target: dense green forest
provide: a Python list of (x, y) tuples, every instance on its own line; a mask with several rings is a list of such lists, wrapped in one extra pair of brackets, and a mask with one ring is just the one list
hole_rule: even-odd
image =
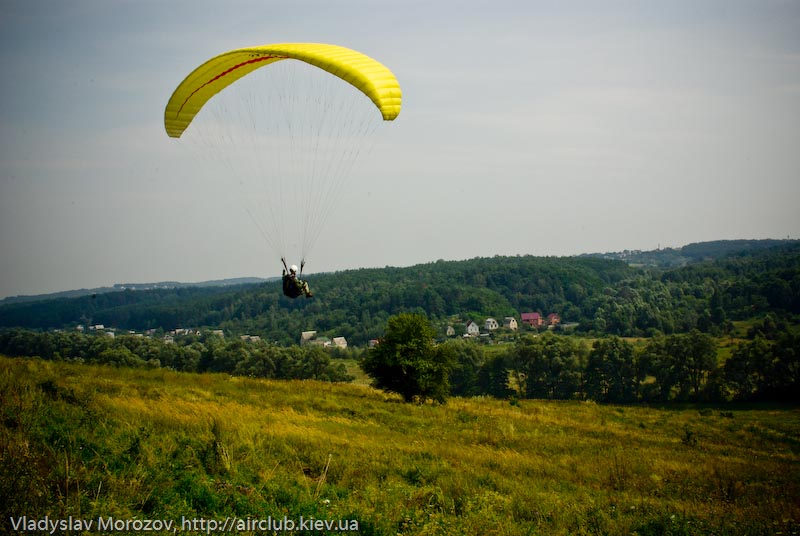
[[(574, 258), (500, 257), (424, 264), (408, 268), (364, 269), (312, 276), (316, 299), (289, 300), (282, 295), (278, 282), (227, 288), (181, 288), (119, 292), (75, 298), (4, 304), (0, 311), (0, 353), (122, 366), (165, 367), (182, 371), (217, 372), (271, 378), (302, 378), (342, 381), (351, 379), (337, 355), (359, 360), (368, 340), (381, 337), (389, 318), (403, 312), (421, 313), (429, 319), (440, 342), (446, 339), (444, 328), (471, 320), (481, 325), (487, 317), (517, 317), (523, 312), (558, 313), (579, 337), (567, 337), (525, 326), (517, 332), (501, 329), (469, 342), (455, 336), (446, 341), (457, 361), (449, 376), (449, 392), (458, 395), (488, 395), (504, 398), (588, 399), (616, 403), (640, 402), (758, 400), (796, 401), (800, 385), (800, 338), (797, 327), (800, 310), (800, 243), (788, 242), (759, 247), (712, 244), (705, 253), (697, 245), (688, 252), (700, 259), (677, 268), (633, 267), (619, 260), (585, 257)], [(321, 335), (346, 337), (351, 348), (345, 352), (296, 346), (301, 332), (314, 329)], [(157, 336), (179, 327), (191, 327), (190, 334), (165, 340), (140, 335), (146, 330)], [(84, 334), (70, 327), (102, 323), (108, 328)], [(239, 339), (241, 334), (258, 335), (261, 340)], [(116, 338), (105, 336), (109, 327), (117, 328)], [(508, 342), (493, 348), (480, 342)], [(226, 337), (212, 334), (212, 330), (222, 330)], [(621, 337), (646, 337), (637, 342)]]
[(282, 295), (279, 282), (221, 288), (181, 288), (114, 292), (82, 297), (0, 305), (0, 327), (42, 330), (99, 324), (123, 330), (142, 331), (152, 329), (167, 331), (178, 328), (218, 328), (231, 335), (250, 334), (284, 345), (297, 344), (301, 331), (316, 330), (321, 336), (345, 336), (351, 346), (361, 346), (380, 336), (389, 316), (403, 312), (421, 312), (444, 332), (445, 325), (473, 320), (481, 326), (487, 317), (502, 318), (527, 312), (558, 313), (564, 323), (571, 323), (578, 332), (596, 335), (641, 336), (682, 333), (696, 329), (706, 333), (725, 333), (734, 321), (771, 314), (780, 319), (800, 314), (800, 245), (795, 241), (770, 242), (754, 248), (754, 242), (736, 242), (686, 246), (695, 260), (678, 268), (633, 267), (622, 261), (592, 257), (536, 257), (528, 256), (481, 258), (464, 261), (440, 261), (404, 268), (361, 269), (309, 276), (316, 297), (310, 300), (290, 300)]
[(760, 240), (723, 240), (688, 244), (679, 248), (660, 248), (656, 250), (645, 251), (637, 250), (626, 250), (619, 252), (585, 254), (589, 256), (608, 259), (623, 260), (629, 264), (636, 266), (644, 266), (665, 269), (680, 267), (695, 262), (713, 260), (734, 254), (751, 254), (768, 249), (773, 249), (791, 243), (791, 240), (764, 239)]

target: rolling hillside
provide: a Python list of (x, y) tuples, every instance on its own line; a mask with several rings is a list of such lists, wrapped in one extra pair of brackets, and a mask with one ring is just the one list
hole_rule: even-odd
[(197, 375), (161, 370), (123, 369), (0, 357), (0, 489), (3, 532), (12, 532), (12, 524), (85, 520), (134, 535), (143, 523), (159, 522), (166, 532), (200, 533), (225, 526), (243, 534), (270, 532), (267, 523), (292, 523), (298, 534), (321, 534), (328, 522), (334, 533), (372, 535), (552, 534), (682, 534), (790, 534), (800, 530), (800, 460), (797, 447), (800, 419), (797, 409), (775, 407), (724, 409), (681, 407), (666, 409), (598, 405), (584, 402), (509, 401), (453, 398), (447, 405), (410, 405), (364, 386), (302, 381), (270, 381), (211, 374)]
[(751, 244), (710, 244), (706, 256), (696, 244), (688, 252), (697, 258), (712, 258), (669, 269), (633, 267), (620, 260), (596, 258), (499, 257), (461, 261), (441, 261), (404, 268), (363, 269), (308, 276), (316, 297), (311, 300), (289, 300), (281, 294), (279, 282), (227, 287), (132, 290), (27, 303), (11, 303), (0, 306), (0, 327), (21, 327), (31, 329), (73, 328), (77, 325), (100, 324), (126, 330), (193, 328), (205, 327), (225, 330), (231, 334), (250, 334), (285, 344), (296, 343), (299, 332), (313, 329), (326, 336), (343, 336), (354, 345), (362, 345), (380, 334), (388, 316), (406, 311), (422, 312), (440, 324), (517, 316), (526, 311), (557, 312), (565, 322), (577, 323), (579, 331), (640, 337), (654, 332), (673, 333), (695, 329), (724, 331), (729, 320), (740, 320), (771, 313), (781, 316), (800, 314), (800, 245), (793, 240), (756, 247)]

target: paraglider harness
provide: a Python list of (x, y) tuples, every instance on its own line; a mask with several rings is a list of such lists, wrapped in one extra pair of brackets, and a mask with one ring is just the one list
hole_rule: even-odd
[(298, 277), (302, 274), (305, 262), (303, 259), (301, 262), (299, 274), (296, 274), (287, 267), (285, 259), (282, 256), (281, 260), (283, 264), (284, 268), (282, 280), (283, 292), (287, 297), (294, 299), (304, 294), (308, 297), (312, 297), (305, 282)]

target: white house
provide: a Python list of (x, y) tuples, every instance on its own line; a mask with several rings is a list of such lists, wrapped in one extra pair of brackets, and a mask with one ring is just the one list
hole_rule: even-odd
[(471, 320), (469, 320), (466, 325), (466, 335), (471, 336), (471, 337), (478, 336), (480, 333), (480, 329), (478, 325), (474, 322)]
[(451, 337), (455, 336), (455, 330), (452, 325), (448, 325), (446, 329), (446, 336)]
[(515, 318), (513, 317), (505, 317), (503, 327), (507, 329), (514, 330), (518, 330), (518, 324)]
[(491, 331), (495, 330), (499, 328), (499, 325), (497, 321), (493, 318), (487, 318), (485, 322), (484, 328), (489, 331)]
[(334, 337), (332, 343), (333, 341), (333, 346), (338, 347), (336, 348), (346, 349), (347, 347), (347, 342), (345, 337)]

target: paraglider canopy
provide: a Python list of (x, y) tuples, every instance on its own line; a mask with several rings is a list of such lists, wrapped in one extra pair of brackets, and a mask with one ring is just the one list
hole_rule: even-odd
[(400, 111), (402, 97), (399, 83), (390, 70), (375, 60), (359, 52), (338, 45), (307, 43), (288, 43), (237, 49), (215, 56), (198, 67), (176, 88), (165, 109), (164, 121), (167, 134), (172, 137), (180, 137), (206, 102), (216, 94), (239, 79), (257, 69), (281, 60), (292, 59), (299, 60), (319, 68), (348, 82), (369, 97), (381, 113), (384, 120), (390, 121), (396, 118)]
[(276, 257), (306, 259), (344, 190), (344, 185), (360, 156), (369, 152), (378, 126), (396, 118), (401, 110), (402, 95), (399, 84), (393, 73), (381, 63), (357, 51), (336, 45), (313, 43), (283, 43), (235, 49), (215, 56), (194, 69), (175, 89), (164, 110), (164, 126), (169, 137), (182, 139), (204, 163), (203, 173), (208, 170), (239, 188), (242, 205)]

